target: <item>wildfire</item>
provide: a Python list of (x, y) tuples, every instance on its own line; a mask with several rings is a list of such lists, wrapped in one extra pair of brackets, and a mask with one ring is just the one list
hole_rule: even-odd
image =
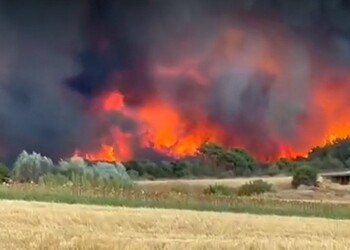
[(200, 119), (196, 125), (188, 124), (185, 118), (178, 113), (175, 108), (165, 103), (159, 102), (153, 102), (141, 109), (139, 113), (139, 118), (142, 125), (143, 123), (143, 130), (144, 134), (142, 145), (145, 147), (151, 147), (161, 152), (163, 152), (174, 157), (183, 157), (189, 155), (194, 155), (197, 151), (199, 146), (207, 140), (215, 140), (217, 136), (217, 132), (215, 127), (205, 123), (205, 121)]
[(73, 157), (83, 157), (88, 160), (93, 161), (111, 161), (109, 162), (115, 161), (130, 160), (132, 157), (131, 145), (132, 139), (132, 135), (128, 133), (124, 133), (118, 129), (113, 129), (110, 134), (111, 138), (105, 138), (113, 143), (107, 143), (103, 142), (100, 148), (94, 152), (87, 153), (83, 154), (80, 150), (76, 150)]
[[(289, 68), (282, 63), (284, 55), (278, 54), (277, 47), (281, 50), (288, 50), (288, 42), (272, 44), (270, 40), (258, 41), (259, 49), (250, 53), (246, 53), (252, 45), (248, 43), (244, 32), (229, 30), (221, 35), (214, 43), (209, 53), (199, 58), (185, 60), (171, 66), (163, 66), (159, 63), (153, 64), (152, 80), (162, 82), (156, 86), (159, 93), (165, 92), (172, 98), (151, 97), (141, 106), (129, 106), (125, 103), (123, 93), (115, 90), (105, 94), (99, 104), (101, 114), (109, 114), (115, 112), (130, 119), (136, 124), (136, 128), (131, 131), (113, 127), (101, 139), (100, 148), (94, 152), (84, 153), (77, 151), (75, 155), (82, 155), (86, 158), (93, 161), (100, 160), (114, 161), (131, 159), (134, 155), (133, 142), (138, 141), (140, 148), (149, 148), (172, 157), (182, 157), (196, 154), (198, 148), (204, 143), (208, 141), (218, 142), (228, 146), (239, 146), (246, 149), (262, 160), (275, 160), (279, 158), (292, 158), (298, 156), (306, 156), (312, 147), (325, 144), (350, 135), (350, 121), (348, 107), (350, 75), (345, 75), (335, 80), (330, 78), (318, 77), (311, 80), (312, 96), (305, 113), (314, 114), (300, 120), (294, 132), (294, 138), (289, 140), (272, 129), (269, 123), (253, 123), (255, 130), (266, 131), (267, 142), (262, 142), (254, 137), (247, 141), (254, 133), (243, 134), (236, 129), (236, 124), (230, 125), (214, 121), (210, 118), (204, 104), (211, 91), (195, 92), (191, 99), (195, 100), (187, 113), (180, 108), (188, 99), (178, 100), (179, 96), (171, 96), (167, 89), (175, 89), (169, 82), (175, 82), (179, 79), (188, 79), (197, 87), (209, 88), (217, 84), (217, 78), (223, 75), (233, 67), (238, 65), (243, 69), (248, 68), (274, 75), (281, 83)], [(262, 108), (253, 106), (252, 110)], [(270, 152), (267, 148), (273, 148)]]
[(124, 103), (124, 96), (117, 92), (114, 92), (107, 96), (103, 103), (103, 109), (108, 112), (109, 111), (122, 111), (125, 106)]

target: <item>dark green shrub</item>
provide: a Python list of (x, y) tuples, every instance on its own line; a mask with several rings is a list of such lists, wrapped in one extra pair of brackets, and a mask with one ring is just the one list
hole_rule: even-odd
[(207, 188), (204, 191), (205, 194), (216, 195), (220, 195), (229, 196), (234, 195), (236, 194), (236, 190), (235, 188), (223, 185), (219, 185), (218, 184), (214, 185), (211, 185)]
[(276, 163), (277, 166), (280, 171), (285, 173), (292, 174), (296, 168), (297, 167), (297, 163), (292, 161), (292, 160), (282, 158), (278, 161)]
[(268, 168), (267, 172), (269, 176), (275, 176), (279, 174), (280, 172), (280, 171), (279, 167), (275, 164), (271, 165), (268, 167)]
[(247, 168), (238, 168), (236, 172), (237, 176), (245, 177), (249, 177), (253, 176), (254, 173), (253, 173), (251, 169)]
[(135, 170), (133, 169), (131, 169), (127, 171), (128, 174), (132, 180), (136, 180), (140, 178), (139, 173)]
[(173, 178), (187, 178), (200, 175), (204, 172), (196, 159), (183, 159), (179, 160), (169, 161), (153, 162), (148, 160), (132, 161), (125, 162), (124, 165), (127, 171), (133, 174), (135, 170), (142, 179), (149, 177), (153, 179), (157, 179), (166, 178), (166, 179)]
[(307, 165), (305, 165), (297, 167), (293, 175), (292, 185), (295, 189), (296, 188), (301, 185), (312, 186), (316, 186), (318, 173), (317, 169), (311, 166)]
[(123, 164), (125, 167), (127, 171), (134, 170), (138, 172), (139, 176), (141, 176), (145, 174), (145, 171), (142, 164), (139, 162), (134, 160), (130, 160), (132, 161), (123, 162)]
[(153, 176), (147, 173), (143, 174), (140, 178), (142, 180), (151, 180), (152, 181), (157, 179)]
[(266, 192), (270, 192), (272, 188), (272, 185), (262, 180), (253, 180), (255, 181), (251, 181), (243, 185), (238, 189), (237, 194), (239, 196), (249, 196), (257, 194), (265, 193)]
[(0, 164), (0, 181), (3, 182), (7, 181), (9, 177), (9, 170), (6, 166), (5, 164), (1, 163)]
[(181, 178), (188, 177), (192, 175), (192, 167), (190, 163), (186, 161), (177, 161), (173, 163), (173, 176), (177, 178)]

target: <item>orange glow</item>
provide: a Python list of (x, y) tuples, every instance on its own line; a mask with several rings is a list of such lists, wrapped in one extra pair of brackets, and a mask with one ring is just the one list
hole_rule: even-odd
[[(269, 38), (249, 44), (245, 32), (231, 29), (220, 34), (213, 42), (212, 46), (200, 58), (191, 55), (170, 66), (157, 63), (150, 65), (152, 78), (156, 83), (156, 88), (159, 92), (175, 87), (170, 85), (173, 79), (185, 79), (193, 82), (198, 90), (192, 97), (198, 101), (186, 114), (181, 109), (182, 102), (180, 94), (176, 100), (167, 92), (170, 98), (161, 98), (157, 95), (148, 97), (141, 106), (127, 106), (121, 93), (114, 91), (104, 94), (97, 104), (100, 113), (105, 114), (116, 112), (132, 120), (138, 126), (130, 132), (124, 132), (119, 129), (111, 128), (101, 137), (99, 149), (94, 152), (78, 153), (87, 159), (95, 161), (100, 160), (115, 161), (132, 159), (135, 153), (131, 143), (136, 137), (139, 142), (139, 148), (150, 148), (156, 151), (176, 158), (195, 155), (199, 147), (207, 141), (216, 142), (226, 146), (241, 147), (247, 150), (260, 160), (271, 161), (281, 158), (293, 158), (297, 156), (306, 156), (312, 147), (321, 146), (338, 138), (343, 138), (350, 135), (350, 108), (348, 104), (350, 96), (350, 74), (346, 75), (336, 72), (332, 75), (341, 75), (337, 80), (319, 75), (310, 81), (311, 94), (309, 102), (305, 108), (308, 115), (297, 117), (294, 134), (284, 137), (272, 129), (269, 123), (264, 121), (256, 122), (256, 130), (266, 131), (267, 141), (261, 141), (250, 134), (244, 134), (244, 128), (240, 130), (235, 128), (235, 124), (226, 125), (215, 122), (208, 117), (205, 102), (211, 90), (200, 92), (204, 88), (216, 84), (216, 79), (237, 65), (244, 69), (248, 68), (271, 74), (277, 78), (282, 79), (290, 69), (290, 65), (284, 65), (284, 54), (292, 42), (287, 39), (281, 38), (275, 42)], [(255, 44), (258, 48), (248, 55), (243, 54), (252, 46), (255, 50)], [(295, 84), (288, 80), (285, 84)]]
[(145, 129), (144, 134), (145, 132), (144, 145), (148, 145), (153, 144), (160, 149), (163, 148), (169, 148), (176, 144), (178, 134), (181, 134), (181, 130), (183, 130), (183, 125), (178, 114), (170, 106), (157, 104), (151, 104), (141, 109), (139, 113), (139, 118), (142, 122)]
[(106, 111), (121, 111), (124, 107), (124, 96), (117, 92), (114, 92), (107, 96), (103, 103), (103, 109)]
[(77, 149), (73, 157), (82, 157), (88, 160), (93, 161), (120, 161), (129, 160), (132, 158), (131, 145), (131, 140), (132, 138), (130, 134), (124, 133), (118, 129), (113, 129), (111, 135), (113, 140), (113, 144), (102, 143), (101, 148), (95, 152), (87, 153), (83, 154)]
[(332, 143), (334, 140), (348, 137), (350, 134), (350, 119), (349, 94), (350, 88), (347, 86), (350, 86), (350, 75), (345, 76), (341, 76), (341, 80), (337, 79), (328, 79), (323, 81), (321, 87), (317, 88), (314, 93), (314, 99), (320, 110), (323, 118), (324, 135), (322, 139), (317, 145), (323, 145), (327, 143)]
[(108, 161), (117, 161), (118, 159), (113, 146), (110, 146), (103, 144), (102, 143), (100, 151), (95, 153), (90, 153), (86, 154), (84, 158), (91, 161), (103, 161), (101, 160)]
[(139, 116), (138, 118), (143, 126), (143, 147), (152, 147), (159, 151), (175, 157), (182, 157), (195, 154), (199, 146), (207, 140), (215, 140), (218, 134), (218, 130), (213, 126), (206, 125), (203, 120), (199, 126), (189, 127), (184, 118), (180, 116), (178, 112), (172, 107), (165, 103), (158, 102), (154, 102), (142, 108), (139, 112)]

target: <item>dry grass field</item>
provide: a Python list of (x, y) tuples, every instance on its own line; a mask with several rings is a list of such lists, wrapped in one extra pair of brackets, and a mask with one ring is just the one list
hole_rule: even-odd
[(350, 221), (342, 220), (343, 221), (311, 218), (263, 216), (240, 214), (151, 209), (137, 209), (74, 205), (17, 201), (0, 201), (0, 249), (255, 249), (316, 249), (350, 249)]
[(273, 185), (274, 190), (286, 190), (291, 189), (291, 177), (281, 176), (283, 177), (261, 177), (243, 178), (221, 179), (200, 179), (188, 180), (184, 179), (178, 180), (171, 180), (139, 181), (136, 183), (146, 190), (155, 191), (160, 190), (164, 191), (168, 191), (176, 189), (187, 190), (191, 192), (202, 192), (204, 188), (208, 187), (210, 185), (223, 185), (236, 188), (250, 181), (261, 179)]
[(178, 180), (166, 180), (144, 181), (140, 181), (136, 182), (145, 190), (154, 191), (160, 190), (165, 191), (178, 190), (186, 192), (199, 193), (203, 192), (203, 190), (210, 185), (216, 185), (216, 184), (228, 186), (236, 188), (250, 181), (261, 179), (273, 185), (272, 187), (275, 192), (267, 195), (269, 198), (278, 199), (285, 199), (315, 201), (322, 201), (346, 203), (350, 203), (350, 185), (342, 185), (325, 181), (323, 181), (322, 187), (316, 190), (318, 191), (313, 191), (303, 190), (299, 191), (292, 188), (291, 184), (292, 176), (281, 176), (279, 177), (259, 177), (243, 178), (221, 179), (216, 179)]
[(233, 187), (237, 187), (244, 184), (248, 181), (252, 181), (254, 180), (261, 179), (270, 183), (277, 186), (285, 187), (289, 187), (292, 179), (290, 176), (282, 176), (280, 177), (262, 177), (240, 178), (218, 179), (198, 179), (188, 180), (184, 179), (178, 180), (166, 180), (144, 181), (137, 181), (141, 185), (147, 186), (168, 185), (186, 185), (205, 186), (218, 184), (227, 185)]

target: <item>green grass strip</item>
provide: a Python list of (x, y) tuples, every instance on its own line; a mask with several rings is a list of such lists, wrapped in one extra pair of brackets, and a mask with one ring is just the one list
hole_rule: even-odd
[(250, 204), (246, 202), (242, 203), (226, 204), (212, 204), (204, 201), (200, 201), (162, 200), (161, 201), (149, 199), (131, 199), (119, 197), (95, 197), (83, 195), (76, 196), (67, 192), (54, 192), (34, 191), (0, 190), (0, 199), (51, 202), (73, 204), (85, 204), (110, 206), (139, 207), (154, 208), (177, 209), (204, 211), (226, 212), (245, 213), (264, 215), (296, 216), (307, 217), (318, 217), (336, 219), (350, 219), (350, 211), (349, 207), (337, 206), (336, 204), (333, 206), (321, 204), (308, 208), (301, 206), (303, 205), (293, 207), (283, 203), (265, 202), (260, 205), (256, 203)]

